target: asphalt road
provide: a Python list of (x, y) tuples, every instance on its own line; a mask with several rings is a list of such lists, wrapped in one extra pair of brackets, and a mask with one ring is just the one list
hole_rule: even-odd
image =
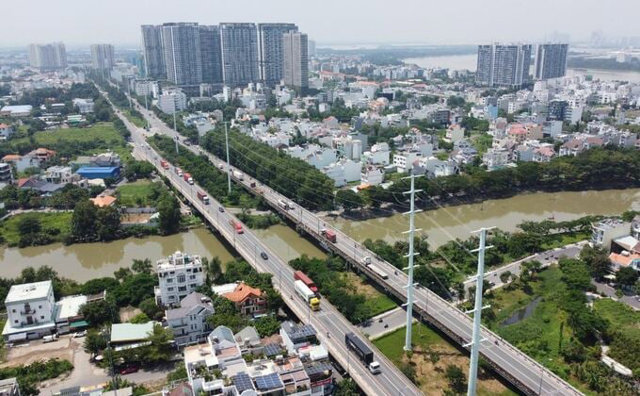
[[(331, 305), (323, 298), (320, 312), (311, 312), (308, 305), (295, 293), (293, 274), (293, 269), (266, 246), (249, 230), (245, 229), (242, 234), (237, 234), (231, 222), (238, 219), (226, 210), (220, 211), (221, 205), (211, 197), (208, 205), (203, 204), (197, 197), (197, 191), (204, 191), (196, 184), (190, 185), (176, 174), (172, 165), (168, 171), (160, 166), (161, 157), (144, 141), (143, 130), (134, 126), (124, 116), (119, 116), (131, 131), (134, 144), (134, 155), (139, 158), (144, 158), (156, 166), (158, 172), (164, 175), (234, 247), (245, 259), (261, 272), (274, 274), (274, 286), (279, 289), (287, 304), (300, 319), (313, 325), (318, 333), (318, 337), (334, 357), (350, 374), (367, 394), (406, 395), (413, 395), (421, 393), (395, 366), (370, 343), (369, 344), (382, 368), (381, 373), (377, 375), (371, 374), (363, 363), (358, 361), (356, 355), (348, 350), (344, 342), (345, 334), (359, 331), (349, 322)], [(152, 127), (168, 129), (162, 124), (157, 124), (152, 117)], [(269, 256), (265, 261), (259, 256), (263, 252)], [(188, 148), (197, 153), (199, 149), (192, 146)], [(366, 343), (365, 337), (361, 336)]]
[[(565, 381), (491, 331), (483, 327), (481, 337), (484, 341), (480, 347), (480, 354), (516, 380), (516, 386), (531, 393), (549, 395), (577, 395), (582, 394)], [(472, 319), (454, 306), (426, 288), (416, 288), (414, 303), (433, 320), (441, 324), (466, 343), (470, 342), (472, 335)], [(333, 230), (337, 236), (337, 242), (332, 245), (355, 262), (360, 263), (364, 257), (371, 257), (371, 267), (376, 267), (384, 276), (373, 275), (381, 285), (406, 299), (407, 276), (403, 271), (398, 271), (389, 263), (377, 257), (363, 246), (339, 230)], [(373, 378), (384, 380), (372, 383), (378, 394), (382, 390), (397, 394), (408, 380), (396, 370), (388, 360), (378, 358), (383, 366), (383, 374)], [(321, 236), (320, 231), (324, 226), (319, 218), (312, 212), (298, 206), (287, 215), (306, 227), (309, 232), (320, 240), (330, 244)], [(264, 198), (274, 207), (278, 209), (278, 200), (288, 199), (265, 185), (246, 176), (243, 180), (234, 179), (251, 191), (250, 182), (256, 182), (255, 190), (261, 190)], [(153, 130), (176, 138), (177, 133), (169, 128), (150, 112), (138, 106), (139, 110), (149, 119)], [(339, 314), (324, 324), (319, 330), (338, 331), (332, 319), (346, 320)], [(207, 153), (210, 160), (217, 166), (225, 162)], [(197, 153), (205, 153), (199, 147), (191, 145), (188, 149)], [(282, 265), (270, 272), (276, 274), (284, 267), (290, 269), (287, 265)], [(354, 374), (354, 378), (362, 386), (366, 377), (357, 378)], [(387, 378), (386, 373), (394, 373), (394, 378)], [(178, 136), (179, 141), (184, 141)]]

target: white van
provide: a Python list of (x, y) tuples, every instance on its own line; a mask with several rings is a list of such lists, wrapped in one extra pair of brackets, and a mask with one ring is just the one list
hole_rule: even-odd
[(373, 374), (379, 374), (381, 371), (381, 367), (378, 361), (372, 361), (368, 366), (369, 371)]

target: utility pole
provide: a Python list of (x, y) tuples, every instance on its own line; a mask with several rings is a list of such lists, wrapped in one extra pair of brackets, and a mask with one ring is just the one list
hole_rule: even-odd
[(482, 304), (483, 290), (485, 250), (491, 248), (491, 246), (486, 246), (486, 232), (491, 228), (482, 228), (476, 232), (480, 234), (479, 248), (471, 252), (478, 252), (478, 265), (476, 279), (475, 303), (473, 311), (474, 315), (472, 340), (471, 343), (465, 345), (465, 347), (471, 345), (470, 367), (468, 385), (468, 396), (476, 396), (476, 391), (477, 379), (478, 359), (480, 343), (483, 341), (480, 337), (481, 313), (484, 308)]
[(229, 150), (228, 135), (227, 122), (224, 123), (225, 129), (225, 134), (226, 154), (227, 164), (228, 184), (228, 193), (231, 193), (231, 185), (230, 174), (231, 170), (230, 169)]
[(130, 79), (129, 81), (127, 78), (128, 97), (129, 105), (130, 110), (132, 108), (131, 93), (131, 89), (130, 91), (131, 85)]
[(175, 136), (174, 142), (175, 142), (176, 155), (177, 154), (179, 154), (179, 149), (178, 136)]
[[(148, 103), (147, 99), (148, 93), (145, 89), (145, 108), (148, 114)], [(150, 129), (149, 118), (147, 115), (145, 118), (147, 124), (147, 128), (148, 130)]]
[(415, 210), (415, 193), (423, 190), (415, 190), (415, 176), (412, 168), (410, 177), (411, 183), (411, 190), (403, 193), (404, 194), (410, 194), (410, 211), (404, 214), (409, 214), (409, 230), (404, 232), (409, 234), (409, 251), (407, 255), (404, 256), (408, 258), (408, 281), (406, 287), (407, 292), (406, 315), (405, 343), (404, 350), (407, 351), (412, 351), (412, 316), (414, 297), (414, 256), (419, 253), (414, 253), (414, 236), (416, 231), (421, 231), (415, 229), (415, 214), (421, 212), (421, 210)]

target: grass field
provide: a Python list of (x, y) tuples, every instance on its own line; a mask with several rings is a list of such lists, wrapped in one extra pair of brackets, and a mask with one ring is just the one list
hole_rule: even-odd
[(0, 233), (7, 243), (11, 246), (17, 245), (20, 238), (18, 231), (18, 224), (21, 218), (29, 216), (38, 218), (41, 223), (42, 229), (56, 229), (60, 231), (57, 235), (52, 236), (58, 240), (62, 240), (62, 237), (70, 232), (70, 226), (72, 214), (71, 212), (50, 213), (44, 213), (32, 212), (13, 216), (0, 223)]
[[(468, 376), (469, 359), (436, 332), (424, 324), (414, 322), (412, 330), (412, 340), (414, 351), (410, 358), (405, 355), (403, 349), (405, 333), (405, 328), (399, 329), (374, 341), (375, 346), (398, 367), (409, 364), (414, 366), (419, 388), (427, 395), (442, 395), (449, 387), (445, 374), (446, 366), (451, 365), (458, 365)], [(478, 390), (477, 395), (516, 395), (490, 373), (479, 373)]]
[(153, 191), (152, 187), (153, 183), (147, 180), (139, 180), (134, 182), (125, 184), (118, 187), (116, 191), (118, 196), (118, 205), (130, 207), (140, 207), (151, 206), (156, 203), (150, 198)]
[(141, 118), (137, 116), (132, 114), (130, 110), (124, 110), (123, 113), (127, 118), (127, 119), (135, 125), (141, 128), (145, 126), (145, 121)]
[(613, 358), (624, 364), (634, 371), (640, 369), (640, 312), (634, 311), (629, 305), (606, 298), (594, 300), (594, 308), (602, 317), (610, 322), (611, 326), (615, 330), (610, 347), (609, 355)]
[(389, 297), (379, 291), (365, 279), (358, 276), (352, 272), (345, 272), (344, 275), (349, 283), (351, 284), (357, 293), (362, 294), (367, 297), (366, 304), (371, 310), (372, 317), (393, 309), (397, 307), (397, 304)]

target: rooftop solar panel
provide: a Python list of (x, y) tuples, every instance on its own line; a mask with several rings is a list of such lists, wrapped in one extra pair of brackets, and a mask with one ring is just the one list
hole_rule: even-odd
[(283, 385), (277, 373), (270, 374), (258, 377), (257, 376), (255, 380), (257, 388), (262, 391), (267, 390), (275, 389), (283, 387)]
[(232, 377), (232, 381), (233, 383), (236, 387), (239, 393), (241, 393), (246, 390), (255, 390), (255, 389), (251, 380), (251, 379), (248, 374), (247, 374), (243, 372)]

